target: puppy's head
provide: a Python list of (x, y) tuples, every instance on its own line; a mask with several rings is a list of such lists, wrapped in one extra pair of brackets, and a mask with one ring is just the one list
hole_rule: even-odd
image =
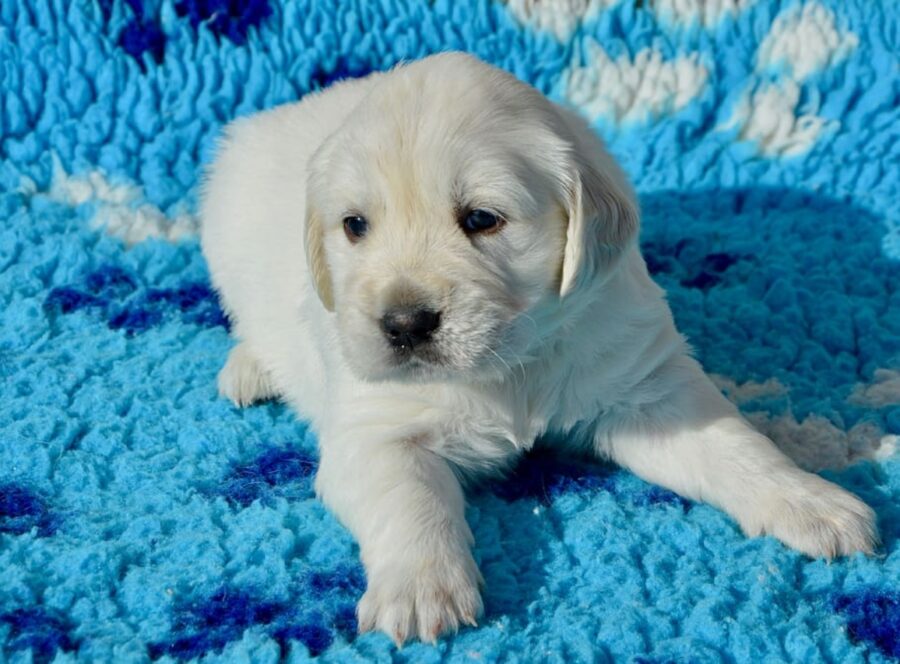
[(328, 138), (310, 161), (306, 245), (311, 274), (323, 306), (336, 312), (346, 360), (361, 377), (377, 380), (470, 378), (508, 368), (542, 334), (530, 313), (541, 304), (574, 298), (612, 269), (616, 259), (636, 235), (638, 216), (631, 189), (598, 140), (581, 121), (506, 73), (462, 54), (443, 54), (383, 74), (340, 130)]

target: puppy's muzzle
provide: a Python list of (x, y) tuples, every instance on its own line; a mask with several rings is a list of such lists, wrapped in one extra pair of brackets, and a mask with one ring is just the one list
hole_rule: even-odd
[(440, 326), (441, 314), (437, 311), (418, 306), (402, 306), (388, 310), (381, 319), (381, 328), (389, 344), (397, 351), (411, 351), (429, 341)]

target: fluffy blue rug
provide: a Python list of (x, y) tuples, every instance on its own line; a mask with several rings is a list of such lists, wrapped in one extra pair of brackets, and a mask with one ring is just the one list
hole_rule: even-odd
[[(889, 0), (515, 0), (401, 1), (275, 0), (2, 0), (0, 15), (0, 661), (168, 662), (387, 661), (880, 662), (900, 658), (900, 460), (893, 452), (900, 423), (900, 10)], [(828, 562), (808, 560), (769, 538), (746, 540), (723, 514), (643, 483), (624, 471), (531, 457), (509, 478), (472, 497), (469, 515), (486, 584), (483, 624), (438, 643), (396, 649), (383, 634), (355, 635), (354, 606), (366, 584), (351, 537), (311, 495), (317, 452), (313, 435), (280, 404), (237, 410), (216, 395), (215, 378), (231, 343), (195, 241), (197, 182), (221, 126), (233, 117), (296, 98), (334, 82), (443, 49), (467, 49), (579, 108), (608, 140), (642, 194), (646, 258), (707, 368), (742, 409), (792, 455), (857, 493), (876, 509), (884, 542), (879, 556)]]

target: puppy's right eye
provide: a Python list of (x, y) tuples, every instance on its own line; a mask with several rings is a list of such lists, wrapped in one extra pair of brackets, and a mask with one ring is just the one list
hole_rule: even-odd
[(343, 228), (348, 239), (352, 244), (357, 242), (368, 232), (368, 222), (364, 217), (357, 215), (352, 215), (343, 218)]
[(459, 220), (460, 226), (467, 235), (484, 234), (493, 232), (500, 228), (504, 222), (500, 216), (488, 210), (481, 208), (467, 211)]

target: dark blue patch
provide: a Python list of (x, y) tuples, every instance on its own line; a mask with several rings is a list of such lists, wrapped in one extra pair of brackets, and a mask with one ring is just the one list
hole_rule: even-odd
[[(505, 478), (487, 483), (487, 488), (497, 496), (509, 502), (522, 499), (535, 499), (546, 505), (563, 494), (599, 491), (606, 492), (630, 501), (633, 505), (641, 507), (674, 506), (686, 512), (693, 506), (691, 502), (664, 488), (642, 482), (616, 466), (588, 461), (574, 461), (561, 458), (547, 450), (539, 449), (526, 454), (512, 471)], [(635, 484), (640, 485), (638, 489), (633, 488)]]
[[(146, 71), (145, 53), (150, 55), (153, 61), (158, 64), (162, 62), (165, 50), (166, 36), (162, 30), (158, 15), (158, 3), (141, 0), (125, 0), (124, 4), (131, 10), (133, 16), (119, 35), (117, 41), (119, 46), (136, 60), (142, 71)], [(111, 18), (115, 0), (97, 0), (104, 21), (108, 22)]]
[(104, 308), (106, 304), (102, 299), (74, 288), (66, 287), (56, 287), (50, 291), (43, 305), (44, 311), (50, 315), (67, 314), (85, 309), (96, 308)]
[(242, 44), (246, 41), (250, 28), (258, 26), (273, 13), (267, 0), (181, 0), (174, 5), (178, 15), (188, 17), (191, 24), (195, 29), (202, 24), (218, 35), (226, 37), (236, 44)]
[(163, 312), (158, 310), (148, 309), (136, 305), (124, 309), (112, 315), (107, 322), (109, 328), (114, 330), (123, 329), (129, 337), (135, 334), (157, 326), (163, 321)]
[(220, 651), (227, 643), (239, 639), (246, 628), (256, 625), (269, 625), (286, 611), (286, 605), (276, 602), (270, 602), (244, 591), (223, 588), (205, 600), (194, 604), (186, 604), (177, 609), (174, 638), (166, 642), (153, 643), (148, 646), (150, 657), (156, 659), (167, 654), (182, 660), (196, 658), (211, 650)]
[(735, 255), (719, 252), (707, 254), (697, 263), (692, 264), (688, 262), (685, 266), (686, 273), (694, 275), (681, 279), (681, 284), (689, 288), (696, 288), (706, 291), (722, 281), (724, 272), (739, 260)]
[(82, 283), (52, 289), (44, 303), (44, 310), (48, 315), (53, 316), (84, 310), (98, 311), (110, 329), (123, 330), (129, 337), (157, 326), (176, 317), (185, 323), (205, 327), (229, 327), (229, 322), (220, 307), (215, 292), (205, 283), (191, 282), (175, 288), (149, 288), (142, 285), (138, 278), (118, 266), (108, 264), (86, 275)]
[(676, 274), (681, 285), (706, 291), (722, 281), (724, 273), (741, 259), (739, 256), (724, 252), (715, 252), (699, 256), (697, 244), (686, 239), (682, 239), (673, 246), (665, 246), (653, 241), (645, 241), (642, 245), (642, 253), (649, 271), (652, 275), (663, 274)]
[(634, 505), (648, 507), (663, 505), (670, 505), (680, 508), (683, 512), (687, 512), (693, 504), (688, 500), (671, 491), (661, 487), (653, 485), (649, 485), (647, 489), (637, 493), (632, 496), (632, 501)]
[(211, 596), (201, 605), (197, 606), (195, 611), (190, 610), (185, 614), (188, 619), (185, 625), (202, 628), (223, 628), (238, 627), (242, 629), (253, 624), (269, 624), (280, 614), (284, 611), (284, 606), (279, 603), (260, 600), (247, 593), (224, 588)]
[(33, 528), (37, 529), (38, 535), (44, 537), (52, 535), (57, 529), (57, 520), (50, 511), (44, 500), (29, 490), (21, 486), (13, 484), (0, 485), (0, 533), (19, 535), (30, 532)]
[(306, 579), (306, 585), (315, 596), (320, 598), (336, 592), (355, 594), (360, 594), (365, 588), (365, 578), (361, 568), (357, 565), (341, 565), (331, 570), (317, 570), (309, 573)]
[[(269, 601), (260, 590), (223, 587), (206, 599), (177, 605), (174, 609), (172, 634), (168, 639), (148, 645), (148, 655), (154, 660), (167, 655), (182, 660), (194, 659), (213, 651), (219, 651), (229, 643), (241, 639), (245, 630), (252, 627), (260, 628), (278, 642), (284, 657), (291, 641), (302, 642), (314, 657), (330, 646), (338, 634), (349, 640), (356, 635), (355, 605), (364, 590), (364, 578), (360, 566), (342, 566), (332, 570), (317, 570), (309, 573), (304, 581), (292, 590), (288, 601)], [(316, 591), (309, 586), (313, 579), (318, 579)]]
[(301, 450), (277, 447), (267, 450), (250, 462), (237, 466), (228, 474), (218, 486), (217, 491), (232, 503), (246, 507), (258, 499), (267, 501), (278, 495), (293, 498), (312, 496), (312, 480), (317, 468), (317, 460), (311, 455)]
[(667, 273), (674, 271), (676, 263), (671, 256), (666, 256), (657, 244), (650, 242), (645, 242), (642, 246), (642, 254), (648, 269), (651, 275)]
[(111, 16), (114, 0), (97, 0), (98, 5), (101, 11), (104, 21), (108, 21)]
[(119, 38), (119, 45), (144, 68), (143, 54), (148, 53), (157, 64), (161, 63), (164, 55), (165, 45), (165, 35), (160, 27), (156, 22), (135, 18), (128, 23)]
[[(186, 17), (196, 30), (202, 23), (217, 35), (225, 37), (237, 44), (243, 44), (246, 40), (251, 27), (258, 26), (273, 13), (267, 0), (181, 0), (175, 4), (176, 13), (181, 17)], [(166, 38), (158, 17), (158, 7), (140, 0), (125, 0), (125, 4), (131, 9), (133, 16), (119, 36), (118, 44), (141, 65), (142, 70), (146, 68), (144, 54), (149, 54), (157, 64), (161, 63), (165, 54)], [(111, 16), (114, 0), (98, 0), (102, 16), (107, 22)]]
[(305, 617), (302, 621), (277, 628), (272, 635), (282, 646), (282, 651), (286, 646), (287, 642), (291, 640), (300, 641), (308, 648), (312, 656), (318, 655), (330, 646), (334, 639), (332, 629), (324, 624), (324, 617), (318, 614), (312, 614)]
[(135, 16), (139, 18), (145, 18), (147, 15), (147, 7), (145, 7), (144, 0), (125, 0), (125, 4), (127, 4), (131, 9)]
[(172, 289), (148, 289), (131, 300), (108, 319), (108, 324), (111, 329), (122, 329), (130, 336), (157, 326), (173, 314), (180, 315), (181, 321), (205, 327), (222, 326), (228, 328), (228, 321), (218, 304), (217, 296), (207, 284), (191, 283), (181, 287)]
[(488, 487), (494, 494), (507, 501), (512, 501), (527, 498), (533, 498), (545, 504), (551, 503), (553, 499), (564, 493), (595, 490), (608, 490), (612, 489), (611, 478), (611, 467), (587, 463), (576, 463), (562, 459), (544, 450), (535, 450), (525, 455), (511, 472), (504, 479), (490, 482)]
[(199, 283), (192, 283), (177, 289), (149, 289), (144, 298), (148, 305), (156, 307), (161, 306), (165, 308), (177, 307), (186, 321), (206, 327), (219, 326), (228, 327), (228, 322), (218, 303), (218, 299), (215, 293), (207, 284)]
[(709, 253), (703, 260), (703, 269), (717, 273), (723, 272), (739, 261), (738, 257), (724, 252)]
[(85, 279), (85, 285), (89, 292), (108, 299), (127, 297), (136, 290), (138, 286), (136, 278), (117, 265), (105, 265), (88, 274)]
[(0, 615), (0, 624), (4, 623), (10, 627), (9, 638), (5, 647), (11, 652), (31, 651), (34, 662), (50, 662), (58, 651), (71, 652), (77, 649), (78, 643), (70, 635), (73, 628), (70, 622), (59, 612), (43, 607), (20, 608)]
[(718, 284), (721, 280), (721, 276), (704, 271), (702, 271), (694, 277), (680, 281), (682, 285), (689, 288), (694, 288), (706, 291)]
[(834, 600), (834, 608), (845, 616), (850, 637), (853, 641), (869, 643), (885, 655), (894, 658), (900, 658), (900, 593), (893, 591), (882, 592), (874, 589), (867, 589), (857, 594), (840, 596)]
[(333, 623), (335, 629), (343, 635), (345, 639), (352, 640), (353, 636), (358, 633), (358, 625), (355, 604), (348, 604), (339, 605), (334, 614)]

